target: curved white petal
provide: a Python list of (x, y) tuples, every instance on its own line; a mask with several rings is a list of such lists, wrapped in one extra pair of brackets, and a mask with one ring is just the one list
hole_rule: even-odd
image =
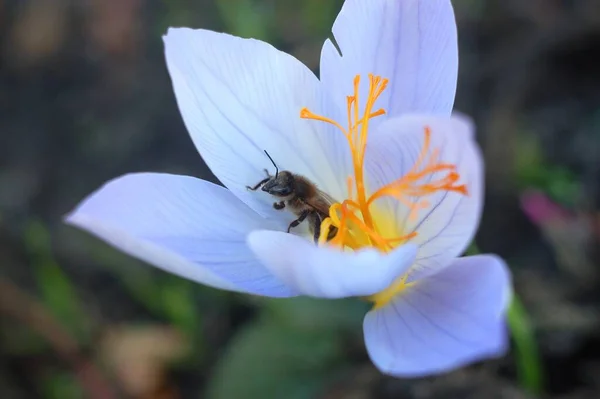
[(238, 38), (227, 34), (184, 28), (171, 28), (164, 38), (167, 64), (181, 114), (193, 141), (204, 160), (218, 179), (237, 196), (262, 215), (277, 218), (289, 213), (275, 211), (272, 207), (273, 200), (266, 193), (246, 191), (246, 186), (253, 185), (265, 177), (264, 169), (269, 169), (271, 174), (275, 173), (274, 167), (263, 151), (267, 150), (281, 170), (289, 170), (307, 177), (336, 198), (344, 193), (344, 181), (338, 177), (347, 175), (348, 151), (343, 134), (328, 124), (299, 118), (301, 109), (306, 106), (315, 113), (339, 120), (341, 115), (321, 92), (320, 83), (314, 74), (296, 59), (259, 40)]
[[(436, 148), (440, 149), (439, 162), (457, 164), (457, 170), (461, 177), (458, 183), (467, 184), (468, 195), (447, 191), (438, 191), (434, 194), (412, 200), (425, 200), (430, 203), (427, 208), (420, 210), (416, 218), (409, 218), (409, 207), (396, 200), (382, 199), (381, 201), (394, 216), (401, 234), (418, 233), (410, 242), (419, 246), (419, 251), (409, 281), (428, 275), (446, 266), (456, 257), (462, 254), (473, 238), (479, 223), (483, 202), (483, 162), (477, 145), (473, 138), (474, 127), (468, 119), (455, 115), (451, 117), (410, 115), (385, 121), (369, 136), (366, 158), (366, 167), (370, 188), (376, 189), (405, 175), (415, 164), (424, 145), (424, 129), (427, 125), (431, 131), (430, 153)], [(447, 172), (437, 172), (421, 180), (421, 184), (443, 178)]]
[[(353, 93), (353, 77), (360, 73), (364, 82), (368, 74), (372, 73), (390, 79), (389, 85), (378, 101), (378, 107), (384, 107), (392, 117), (411, 112), (449, 114), (452, 110), (457, 82), (458, 62), (457, 37), (455, 18), (450, 0), (346, 0), (333, 26), (334, 37), (341, 51), (341, 55), (329, 39), (322, 48), (320, 76), (323, 83), (337, 99)], [(361, 97), (364, 101), (368, 88), (368, 83), (361, 85)]]
[(391, 303), (368, 313), (364, 322), (365, 342), (372, 361), (382, 372), (396, 376), (415, 377), (441, 373), (487, 358), (502, 356), (507, 349), (508, 343), (505, 325), (505, 317), (510, 291), (510, 274), (504, 262), (495, 256), (481, 255), (458, 259), (446, 269), (417, 283), (393, 299)]
[(412, 245), (405, 245), (386, 255), (372, 249), (367, 249), (356, 252), (343, 252), (335, 248), (316, 246), (306, 239), (290, 234), (271, 231), (253, 231), (248, 238), (249, 246), (270, 271), (288, 286), (304, 295), (325, 298), (336, 298), (371, 295), (381, 291), (388, 287), (400, 276), (406, 272), (414, 260), (416, 247)]
[(278, 280), (258, 262), (246, 244), (246, 236), (251, 230), (269, 228), (264, 220), (226, 189), (208, 182), (191, 177), (154, 173), (139, 173), (122, 176), (109, 182), (88, 197), (67, 217), (66, 221), (95, 235), (128, 254), (179, 276), (207, 285), (222, 289), (276, 297), (294, 297), (295, 293)]

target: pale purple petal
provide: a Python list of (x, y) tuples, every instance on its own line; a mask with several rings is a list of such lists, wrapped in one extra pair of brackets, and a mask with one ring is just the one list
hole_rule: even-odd
[[(411, 198), (412, 201), (425, 200), (429, 202), (429, 206), (419, 211), (417, 218), (409, 218), (409, 207), (396, 200), (378, 200), (380, 204), (395, 218), (400, 234), (418, 233), (410, 242), (420, 246), (415, 264), (411, 270), (411, 280), (431, 274), (447, 265), (456, 257), (462, 254), (473, 238), (478, 226), (483, 204), (483, 163), (478, 146), (473, 138), (474, 125), (464, 117), (429, 116), (413, 115), (384, 121), (369, 137), (366, 159), (366, 167), (370, 188), (374, 190), (402, 177), (413, 167), (423, 149), (425, 125), (429, 127), (431, 132), (430, 154), (436, 148), (440, 149), (439, 162), (457, 164), (457, 170), (461, 177), (458, 184), (467, 184), (468, 195), (447, 191), (442, 191), (419, 198)], [(421, 180), (420, 184), (432, 182), (445, 176), (447, 172), (437, 172)]]
[(179, 108), (190, 135), (200, 154), (217, 178), (237, 196), (262, 215), (278, 219), (291, 214), (274, 210), (271, 197), (262, 192), (249, 192), (245, 186), (253, 185), (265, 177), (264, 168), (275, 174), (275, 169), (263, 151), (267, 150), (281, 170), (289, 170), (307, 177), (336, 198), (344, 193), (345, 183), (342, 177), (347, 174), (349, 152), (343, 135), (330, 124), (300, 118), (301, 109), (306, 106), (313, 112), (338, 120), (347, 117), (338, 111), (345, 103), (335, 105), (327, 101), (318, 79), (309, 69), (292, 56), (277, 50), (269, 44), (258, 40), (241, 38), (200, 29), (171, 28), (164, 38), (167, 64)]
[[(353, 92), (352, 82), (355, 75), (360, 74), (365, 82), (369, 72), (390, 79), (389, 87), (379, 99), (377, 105), (386, 109), (391, 117), (413, 112), (449, 114), (452, 110), (457, 82), (458, 58), (456, 23), (450, 0), (346, 0), (333, 26), (333, 35), (341, 51), (341, 55), (329, 39), (324, 43), (321, 56), (321, 80), (335, 97), (342, 99)], [(361, 98), (365, 100), (368, 87), (366, 83), (361, 87)]]
[(293, 289), (304, 295), (325, 298), (336, 298), (371, 295), (381, 291), (389, 286), (408, 269), (414, 260), (416, 246), (404, 245), (385, 255), (373, 249), (366, 249), (355, 252), (344, 252), (336, 248), (316, 246), (308, 240), (291, 234), (269, 231), (253, 231), (248, 238), (249, 245), (258, 257), (280, 280)]
[(368, 313), (364, 322), (364, 332), (367, 349), (374, 364), (384, 373), (404, 377), (416, 377), (441, 373), (484, 359), (502, 356), (506, 352), (508, 344), (505, 326), (505, 315), (511, 292), (509, 270), (502, 260), (494, 256), (481, 255), (458, 259), (450, 266), (439, 273), (420, 281), (395, 298), (387, 305)]
[(154, 173), (139, 173), (124, 176), (111, 181), (89, 196), (66, 218), (67, 222), (88, 231), (126, 253), (176, 275), (217, 288), (275, 297), (286, 297), (296, 295), (262, 266), (247, 246), (245, 240), (249, 231), (270, 227), (264, 220), (226, 189), (211, 183), (191, 177)]

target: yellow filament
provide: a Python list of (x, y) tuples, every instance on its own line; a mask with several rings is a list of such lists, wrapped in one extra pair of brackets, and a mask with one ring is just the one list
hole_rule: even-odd
[(408, 274), (404, 274), (406, 275), (400, 277), (395, 281), (386, 289), (376, 294), (363, 298), (369, 301), (374, 303), (374, 310), (384, 306), (388, 303), (397, 295), (406, 289), (414, 284), (414, 282), (409, 283), (407, 282)]

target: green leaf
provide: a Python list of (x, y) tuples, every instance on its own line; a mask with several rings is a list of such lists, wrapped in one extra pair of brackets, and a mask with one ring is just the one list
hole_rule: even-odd
[(355, 299), (329, 300), (316, 299), (307, 297), (297, 297), (299, 298), (279, 299), (273, 299), (265, 300), (263, 308), (265, 312), (271, 315), (278, 323), (294, 328), (309, 330), (353, 330), (361, 328), (364, 317), (370, 306), (368, 303)]
[(49, 399), (76, 399), (84, 397), (84, 393), (76, 380), (72, 374), (64, 372), (54, 372), (44, 378), (41, 385), (43, 397)]
[(169, 26), (180, 26), (195, 27), (197, 16), (194, 10), (190, 10), (190, 6), (186, 0), (162, 0), (164, 11), (160, 20), (159, 21), (157, 31), (159, 35), (163, 35)]
[(543, 158), (542, 150), (539, 142), (533, 134), (522, 134), (517, 136), (518, 144), (515, 148), (515, 170), (517, 174), (517, 180), (520, 185), (524, 187), (538, 187), (544, 184), (546, 171)]
[(576, 181), (576, 176), (567, 169), (560, 166), (547, 164), (544, 159), (543, 152), (538, 140), (532, 134), (523, 134), (518, 137), (518, 145), (516, 146), (515, 167), (517, 175), (517, 180), (521, 188), (536, 188), (548, 194), (558, 201), (564, 204), (573, 204), (580, 191), (580, 184)]
[(216, 4), (219, 10), (221, 17), (225, 23), (227, 32), (236, 36), (266, 40), (269, 36), (271, 28), (271, 21), (273, 21), (273, 9), (271, 4), (262, 2), (262, 3), (249, 0), (217, 0)]
[(83, 237), (81, 244), (92, 259), (108, 269), (117, 276), (119, 282), (136, 301), (144, 306), (150, 311), (155, 314), (162, 315), (162, 301), (160, 295), (160, 273), (142, 262), (123, 253), (92, 237)]
[(548, 192), (551, 196), (559, 202), (565, 204), (572, 205), (577, 195), (580, 191), (579, 185), (576, 181), (575, 176), (567, 169), (559, 167), (555, 167), (553, 168), (549, 168), (549, 176), (547, 184), (544, 191)]
[(49, 352), (50, 346), (47, 341), (42, 338), (37, 331), (31, 330), (33, 329), (29, 326), (17, 323), (10, 326), (10, 328), (4, 328), (0, 330), (0, 346), (8, 355), (23, 357), (38, 355)]
[(161, 294), (163, 313), (170, 321), (175, 326), (190, 337), (197, 336), (200, 328), (200, 314), (196, 308), (193, 294), (195, 284), (177, 277), (173, 277), (165, 280), (161, 288)]
[(331, 1), (315, 0), (306, 0), (303, 5), (302, 14), (303, 12), (303, 19), (309, 32), (313, 32), (314, 36), (321, 35), (331, 36), (331, 28), (335, 19), (337, 12), (341, 9), (342, 1), (337, 1), (329, 0)]
[(56, 318), (81, 340), (89, 339), (89, 321), (80, 305), (80, 301), (69, 279), (61, 267), (54, 259), (52, 251), (50, 233), (42, 223), (36, 220), (31, 220), (24, 231), (24, 241), (41, 294), (44, 305), (48, 307)]
[(240, 330), (228, 347), (207, 387), (207, 398), (214, 399), (244, 398), (249, 399), (278, 398), (295, 399), (314, 398), (323, 387), (324, 383), (331, 377), (331, 370), (340, 363), (343, 352), (339, 337), (330, 331), (308, 331), (277, 324), (271, 318), (263, 317)]
[(103, 243), (89, 241), (87, 245), (87, 252), (98, 262), (102, 264), (118, 277), (119, 281), (136, 302), (142, 305), (153, 314), (160, 318), (165, 318), (190, 338), (194, 338), (194, 343), (201, 344), (202, 338), (199, 334), (201, 322), (201, 316), (197, 304), (197, 296), (208, 297), (215, 300), (222, 293), (170, 274), (157, 270), (110, 247)]
[(534, 332), (528, 315), (523, 305), (517, 295), (514, 295), (508, 312), (508, 321), (515, 347), (515, 355), (519, 381), (524, 388), (532, 394), (539, 395), (543, 392), (544, 384), (544, 379), (541, 364), (541, 359), (539, 354)]

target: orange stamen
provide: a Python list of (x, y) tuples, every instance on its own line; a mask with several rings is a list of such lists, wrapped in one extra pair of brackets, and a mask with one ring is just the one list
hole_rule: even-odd
[(301, 109), (300, 114), (300, 118), (306, 119), (310, 119), (325, 122), (333, 125), (343, 132), (345, 136), (347, 133), (345, 129), (337, 122), (329, 118), (312, 113), (309, 109), (305, 107)]
[[(468, 194), (467, 187), (463, 184), (457, 185), (456, 182), (460, 179), (460, 175), (456, 171), (456, 165), (451, 164), (437, 163), (437, 159), (439, 154), (439, 150), (434, 150), (426, 163), (425, 167), (419, 170), (422, 163), (426, 160), (430, 145), (431, 139), (431, 130), (427, 125), (424, 129), (425, 138), (423, 147), (417, 161), (407, 174), (392, 182), (380, 188), (374, 193), (370, 197), (368, 201), (369, 204), (380, 198), (387, 196), (393, 197), (411, 208), (419, 206), (419, 203), (412, 202), (406, 197), (421, 197), (429, 195), (439, 191), (453, 191), (464, 195)], [(441, 178), (432, 182), (420, 184), (418, 182), (429, 175), (448, 170), (448, 174)]]
[[(418, 232), (412, 232), (392, 237), (383, 236), (375, 221), (373, 207), (376, 200), (385, 197), (390, 197), (409, 208), (409, 220), (415, 219), (420, 211), (430, 206), (430, 202), (423, 198), (441, 191), (447, 191), (467, 195), (468, 191), (465, 184), (459, 184), (460, 175), (455, 164), (439, 162), (440, 149), (431, 149), (431, 128), (425, 125), (423, 146), (416, 162), (408, 173), (368, 195), (364, 178), (364, 165), (370, 120), (386, 113), (384, 109), (374, 110), (376, 102), (388, 85), (388, 79), (369, 74), (369, 88), (362, 115), (359, 109), (359, 98), (360, 74), (355, 77), (353, 82), (354, 94), (347, 97), (347, 129), (332, 119), (312, 113), (306, 107), (301, 110), (300, 117), (329, 123), (339, 129), (347, 139), (353, 162), (353, 175), (347, 178), (347, 192), (348, 198), (331, 206), (329, 217), (322, 222), (319, 244), (325, 244), (331, 228), (337, 228), (337, 233), (333, 239), (329, 240), (329, 244), (354, 249), (370, 246), (386, 252), (414, 238)], [(432, 181), (432, 174), (439, 176)], [(401, 231), (395, 226), (395, 231)], [(427, 177), (430, 181), (424, 182)]]

